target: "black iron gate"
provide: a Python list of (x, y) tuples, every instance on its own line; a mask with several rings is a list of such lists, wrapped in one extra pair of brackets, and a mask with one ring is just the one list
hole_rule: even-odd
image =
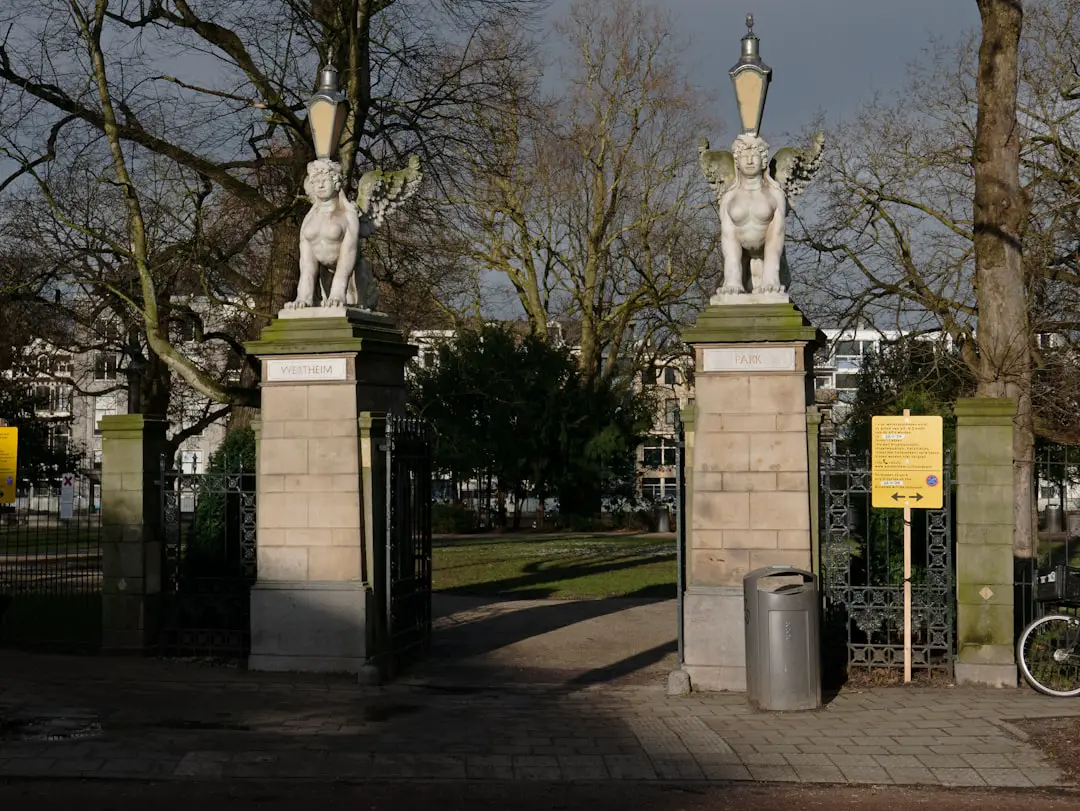
[[(904, 664), (903, 639), (904, 581), (903, 568), (903, 510), (871, 507), (871, 471), (869, 454), (832, 454), (823, 449), (820, 468), (821, 520), (821, 569), (825, 600), (825, 630), (826, 657), (845, 660), (848, 674), (860, 669), (902, 669)], [(954, 655), (955, 599), (953, 545), (951, 453), (946, 452), (942, 510), (912, 510), (912, 669), (927, 676), (937, 672), (951, 678)]]
[(431, 444), (426, 422), (413, 418), (389, 415), (387, 419), (385, 450), (387, 471), (386, 484), (387, 532), (385, 554), (386, 614), (388, 669), (391, 676), (427, 649), (430, 643), (432, 623), (431, 612)]
[(249, 593), (256, 580), (256, 491), (254, 466), (239, 460), (222, 459), (215, 463), (215, 469), (202, 473), (186, 473), (172, 469), (168, 457), (161, 458), (163, 537), (161, 626), (160, 647), (164, 655), (243, 658), (250, 650), (250, 610)]

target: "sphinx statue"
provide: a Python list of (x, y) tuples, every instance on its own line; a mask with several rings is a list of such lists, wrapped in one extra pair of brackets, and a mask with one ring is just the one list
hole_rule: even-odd
[(785, 218), (792, 204), (803, 192), (819, 169), (824, 145), (824, 133), (817, 133), (811, 146), (803, 149), (790, 147), (779, 150), (770, 163), (768, 159), (768, 145), (759, 135), (744, 133), (736, 137), (731, 150), (710, 150), (709, 142), (703, 138), (699, 144), (699, 162), (703, 173), (715, 193), (721, 222), (721, 245), (723, 260), (723, 281), (716, 294), (724, 301), (746, 293), (763, 294), (775, 300), (787, 300), (787, 291), (782, 279), (784, 261)]
[(285, 304), (285, 309), (299, 309), (317, 306), (330, 307), (348, 306), (373, 311), (378, 308), (378, 290), (369, 263), (363, 258), (360, 241), (373, 235), (389, 215), (403, 204), (416, 190), (422, 178), (418, 157), (412, 156), (406, 169), (394, 173), (376, 169), (367, 172), (360, 178), (356, 203), (348, 200), (343, 187), (343, 175), (339, 162), (322, 157), (308, 164), (304, 187), (312, 205), (300, 226), (300, 275), (296, 298)]

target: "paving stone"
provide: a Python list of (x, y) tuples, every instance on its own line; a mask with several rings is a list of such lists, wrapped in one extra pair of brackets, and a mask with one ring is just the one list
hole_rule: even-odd
[(835, 766), (827, 754), (813, 753), (785, 754), (786, 761), (795, 767), (815, 765)]
[(570, 780), (604, 780), (610, 777), (603, 757), (599, 755), (572, 755), (570, 756), (559, 756), (558, 760), (563, 779)]
[(688, 755), (684, 757), (652, 757), (651, 759), (655, 772), (660, 779), (676, 780), (683, 779), (699, 780), (705, 777), (694, 757)]
[(1050, 787), (1062, 784), (1062, 776), (1056, 768), (1051, 768), (1038, 767), (1023, 769), (1023, 773), (1026, 779), (1033, 785), (1037, 787)]
[(847, 782), (842, 772), (838, 767), (831, 765), (816, 765), (796, 766), (795, 770), (801, 782), (820, 783), (843, 783)]
[(981, 768), (976, 771), (987, 785), (997, 787), (1030, 787), (1034, 785), (1027, 777), (1023, 771), (1019, 769), (995, 768)]
[(656, 778), (656, 773), (649, 759), (643, 755), (605, 755), (604, 760), (610, 774), (615, 779), (646, 780)]
[(799, 778), (793, 767), (786, 765), (766, 765), (752, 764), (747, 767), (755, 781), (778, 782), (799, 782)]
[(227, 761), (205, 760), (191, 757), (193, 753), (189, 753), (178, 763), (171, 776), (178, 777), (219, 778), (224, 777), (224, 768)]
[(893, 783), (900, 785), (941, 785), (938, 779), (928, 768), (895, 768), (886, 770)]
[(561, 771), (558, 759), (553, 756), (539, 756), (526, 755), (513, 757), (513, 767), (515, 779), (534, 780), (561, 780)]
[(744, 754), (740, 756), (742, 762), (747, 765), (788, 765), (787, 755), (776, 753), (753, 753), (751, 754)]
[(925, 767), (918, 757), (910, 755), (876, 755), (874, 759), (880, 765), (890, 771), (893, 769), (908, 768), (918, 769)]
[(986, 783), (975, 769), (967, 768), (936, 768), (931, 770), (943, 786), (984, 786)]
[(748, 768), (741, 764), (726, 762), (722, 760), (713, 760), (711, 755), (697, 758), (700, 768), (706, 779), (721, 781), (747, 781), (753, 779)]
[(466, 776), (471, 779), (511, 780), (515, 777), (511, 757), (507, 755), (466, 755)]
[(846, 781), (850, 783), (865, 784), (890, 784), (893, 782), (888, 773), (884, 768), (877, 766), (848, 766), (840, 769)]
[(33, 776), (50, 774), (56, 761), (49, 758), (14, 758), (6, 761), (0, 770), (0, 774), (16, 776)]
[(1002, 754), (964, 754), (959, 757), (965, 762), (965, 765), (978, 769), (992, 768), (1005, 769), (1012, 769), (1018, 765), (1009, 756)]
[(967, 768), (972, 765), (959, 755), (951, 755), (919, 754), (918, 759), (922, 765), (931, 768)]

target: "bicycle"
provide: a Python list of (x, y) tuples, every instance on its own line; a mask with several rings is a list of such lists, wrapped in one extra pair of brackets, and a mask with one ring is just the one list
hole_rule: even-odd
[[(1061, 613), (1053, 613), (1034, 620), (1024, 629), (1017, 643), (1016, 653), (1022, 676), (1037, 691), (1053, 697), (1068, 697), (1080, 695), (1080, 617)], [(1080, 569), (1061, 565), (1039, 573), (1036, 584), (1036, 602), (1074, 608), (1080, 607)]]

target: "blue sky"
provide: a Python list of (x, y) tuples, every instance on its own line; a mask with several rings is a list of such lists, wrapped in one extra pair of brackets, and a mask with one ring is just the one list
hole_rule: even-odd
[[(774, 69), (763, 125), (765, 139), (799, 131), (820, 111), (832, 119), (843, 116), (876, 91), (888, 93), (901, 89), (908, 64), (919, 59), (932, 34), (952, 43), (979, 25), (976, 0), (668, 0), (666, 4), (676, 19), (680, 35), (691, 40), (685, 63), (699, 83), (717, 98), (717, 114), (726, 122), (728, 132), (715, 134), (717, 141), (735, 136), (736, 111), (727, 70), (737, 61), (746, 12), (755, 14), (755, 32), (760, 36), (762, 59)], [(572, 0), (554, 0), (549, 15), (563, 14)]]

